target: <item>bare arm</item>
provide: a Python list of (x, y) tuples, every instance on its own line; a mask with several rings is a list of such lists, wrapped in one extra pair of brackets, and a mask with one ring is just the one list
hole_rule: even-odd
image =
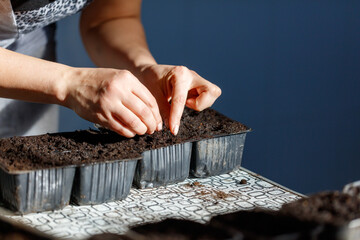
[(80, 24), (81, 32), (85, 46), (90, 56), (96, 65), (103, 67), (108, 67), (128, 69), (138, 75), (139, 67), (147, 65), (157, 64), (156, 63), (149, 50), (146, 42), (144, 30), (140, 18), (141, 0), (96, 0), (83, 11)]
[(199, 111), (212, 105), (216, 98), (220, 96), (221, 92), (220, 88), (206, 80), (193, 71), (181, 66), (158, 65), (152, 56), (147, 45), (140, 15), (141, 5), (141, 0), (95, 0), (83, 13), (81, 19), (81, 32), (85, 46), (90, 56), (98, 66), (130, 70), (151, 92), (155, 96), (163, 118), (170, 128), (172, 132), (176, 135), (179, 129), (180, 119), (185, 105)]
[(35, 58), (4, 49), (0, 47), (0, 97), (10, 98), (35, 102), (60, 104), (73, 110), (80, 116), (95, 123), (98, 123), (119, 133), (127, 137), (132, 137), (137, 134), (151, 133), (159, 128), (161, 124), (161, 119), (155, 99), (146, 87), (134, 76), (129, 71), (125, 70), (96, 68), (75, 68), (60, 64)]
[(65, 98), (64, 86), (66, 85), (66, 79), (70, 78), (72, 68), (64, 65), (43, 60), (17, 53), (1, 48), (0, 49), (0, 97), (9, 98), (44, 103), (64, 104)]

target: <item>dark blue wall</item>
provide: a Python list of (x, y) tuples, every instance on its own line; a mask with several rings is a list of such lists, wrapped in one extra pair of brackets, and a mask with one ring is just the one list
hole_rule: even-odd
[[(151, 50), (159, 63), (186, 65), (221, 87), (224, 93), (213, 107), (229, 116), (250, 126), (254, 131), (248, 135), (243, 162), (243, 166), (297, 191), (307, 193), (329, 189), (340, 189), (343, 184), (360, 178), (360, 1), (331, 1), (279, 0), (275, 1), (233, 0), (185, 0), (179, 1), (154, 0), (144, 1), (143, 18)], [(92, 66), (83, 49), (76, 31), (78, 16), (60, 21), (58, 32), (58, 51), (59, 61), (74, 66)], [(61, 117), (61, 131), (86, 128), (91, 124), (80, 120), (68, 110), (63, 110)]]

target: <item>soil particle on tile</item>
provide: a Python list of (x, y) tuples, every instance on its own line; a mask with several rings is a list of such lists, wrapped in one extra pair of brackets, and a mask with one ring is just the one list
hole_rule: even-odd
[(241, 179), (238, 183), (242, 185), (247, 184), (247, 180), (245, 179)]
[(228, 194), (222, 191), (218, 190), (213, 190), (214, 194), (215, 194), (214, 198), (217, 199), (225, 199), (233, 195), (229, 194)]

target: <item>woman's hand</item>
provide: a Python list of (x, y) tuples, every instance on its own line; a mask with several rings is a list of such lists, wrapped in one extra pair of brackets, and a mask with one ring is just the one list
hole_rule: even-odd
[(128, 71), (102, 68), (93, 69), (89, 68), (74, 68), (66, 87), (64, 105), (75, 111), (81, 117), (92, 122), (97, 123), (118, 133), (126, 137), (132, 137), (137, 134), (142, 135), (146, 133), (152, 134), (155, 130), (161, 130), (162, 126), (162, 121), (156, 100), (146, 87), (132, 74)]
[(139, 77), (140, 81), (149, 89), (156, 99), (162, 116), (166, 124), (175, 136), (178, 132), (181, 118), (185, 105), (195, 110), (200, 111), (211, 106), (214, 102), (221, 94), (221, 89), (217, 86), (206, 80), (193, 71), (183, 66), (179, 66), (159, 65), (156, 64), (152, 65), (148, 65), (141, 68), (141, 73)]
[(127, 69), (134, 73), (138, 78), (150, 91), (156, 99), (159, 108), (162, 116), (166, 124), (175, 136), (178, 132), (181, 118), (183, 111), (185, 105), (193, 109), (200, 111), (211, 106), (216, 99), (220, 96), (221, 92), (220, 88), (201, 77), (196, 73), (184, 67), (178, 66), (157, 65), (155, 60), (151, 54), (146, 43), (145, 34), (141, 21), (141, 0), (94, 0), (82, 13), (80, 24), (82, 38), (89, 55), (97, 66), (121, 69)]

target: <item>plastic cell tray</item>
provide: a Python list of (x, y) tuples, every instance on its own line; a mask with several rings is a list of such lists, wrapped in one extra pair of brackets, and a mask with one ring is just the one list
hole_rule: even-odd
[(133, 184), (139, 188), (152, 188), (182, 182), (191, 174), (196, 177), (206, 177), (230, 172), (239, 168), (241, 164), (246, 135), (250, 130), (248, 129), (242, 132), (216, 136), (199, 140), (190, 139), (186, 142), (146, 151), (141, 153), (142, 157), (129, 160), (120, 160), (101, 162), (77, 166), (12, 173), (0, 170), (0, 186), (2, 200), (10, 208), (20, 213), (38, 212), (62, 208), (68, 204), (71, 194), (71, 201), (79, 205), (97, 204), (126, 198)]
[(121, 200), (127, 197), (131, 188), (137, 162), (139, 158), (134, 159), (118, 160), (109, 162), (92, 164), (77, 167), (72, 194), (72, 201), (79, 205), (97, 204), (110, 201)]
[(150, 150), (143, 153), (143, 159), (139, 161), (136, 170), (134, 179), (134, 183), (137, 187), (142, 188), (151, 188), (176, 183), (183, 181), (188, 177), (189, 173), (191, 155), (192, 145), (191, 141), (186, 143), (178, 144), (170, 146), (157, 149)]
[(70, 167), (59, 168), (55, 168), (39, 170), (19, 172), (9, 172), (1, 168), (0, 169), (0, 189), (2, 202), (11, 209), (21, 214), (25, 213), (46, 211), (49, 210), (60, 209), (69, 204), (70, 197), (75, 171), (75, 166), (68, 166)]

